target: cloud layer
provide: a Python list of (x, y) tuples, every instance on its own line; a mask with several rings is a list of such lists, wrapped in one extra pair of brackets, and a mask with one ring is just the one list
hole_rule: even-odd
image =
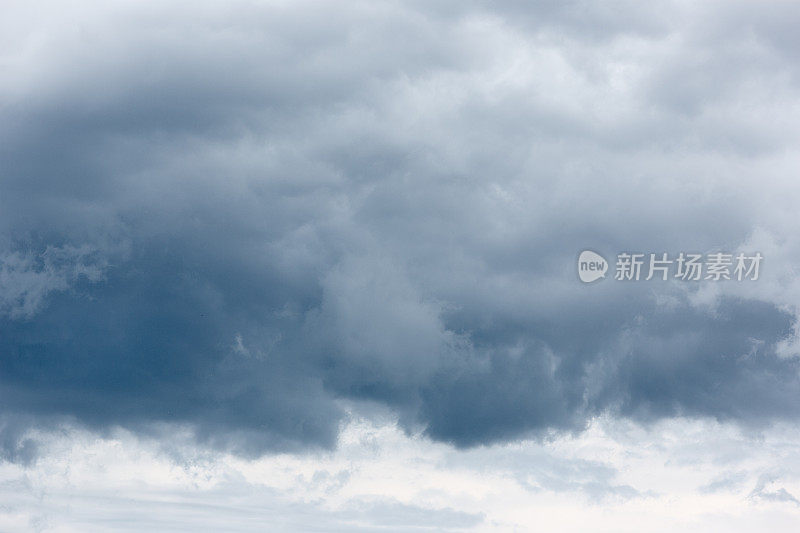
[[(798, 417), (800, 382), (792, 342), (798, 286), (794, 280), (798, 146), (797, 5), (638, 3), (439, 3), (410, 2), (115, 4), (37, 9), (22, 3), (3, 8), (0, 146), (0, 386), (6, 423), (5, 457), (25, 457), (16, 428), (68, 419), (98, 430), (121, 426), (144, 432), (163, 422), (189, 426), (202, 444), (247, 455), (335, 444), (344, 399), (392, 408), (403, 427), (458, 446), (471, 446), (557, 431), (577, 431), (601, 412), (648, 422), (667, 416), (711, 416), (751, 425)], [(574, 258), (585, 247), (602, 251), (761, 250), (765, 255), (764, 277), (750, 286), (604, 282), (587, 288), (575, 280)]]

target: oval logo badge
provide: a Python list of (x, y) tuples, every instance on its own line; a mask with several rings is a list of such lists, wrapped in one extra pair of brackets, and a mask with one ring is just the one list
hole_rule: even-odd
[(590, 250), (586, 250), (580, 253), (578, 260), (578, 274), (581, 281), (585, 283), (590, 283), (605, 277), (608, 267), (607, 261), (600, 255)]

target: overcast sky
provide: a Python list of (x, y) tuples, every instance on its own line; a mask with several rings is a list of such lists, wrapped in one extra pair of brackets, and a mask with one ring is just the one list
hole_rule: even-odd
[[(0, 531), (234, 530), (261, 531), (426, 530), (793, 531), (800, 517), (800, 344), (797, 338), (800, 182), (800, 4), (793, 2), (708, 2), (238, 1), (226, 2), (5, 2), (0, 9)], [(620, 251), (763, 254), (759, 279), (722, 281), (579, 281), (575, 258), (588, 248), (613, 261)]]

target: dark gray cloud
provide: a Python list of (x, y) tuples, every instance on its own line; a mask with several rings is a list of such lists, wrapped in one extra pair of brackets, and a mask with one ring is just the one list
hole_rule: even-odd
[[(777, 355), (776, 345), (792, 333), (793, 310), (763, 299), (725, 296), (713, 308), (695, 303), (698, 290), (653, 283), (580, 286), (571, 268), (580, 249), (661, 251), (735, 249), (767, 220), (749, 188), (756, 171), (782, 176), (787, 164), (776, 159), (797, 137), (788, 109), (797, 102), (793, 42), (783, 20), (798, 20), (798, 8), (785, 4), (747, 21), (747, 41), (737, 41), (746, 7), (717, 4), (694, 10), (665, 3), (651, 9), (624, 4), (582, 10), (582, 4), (422, 5), (418, 3), (299, 4), (206, 6), (185, 13), (176, 6), (54, 10), (37, 18), (14, 6), (5, 21), (19, 20), (4, 42), (13, 58), (0, 85), (0, 386), (5, 414), (40, 420), (70, 419), (100, 430), (117, 424), (146, 431), (155, 422), (189, 424), (202, 443), (244, 454), (334, 444), (342, 414), (337, 399), (376, 400), (396, 410), (405, 426), (463, 447), (556, 430), (581, 430), (588, 418), (605, 411), (646, 421), (666, 416), (711, 416), (753, 424), (798, 416), (797, 360)], [(9, 440), (5, 457), (27, 453)], [(776, 225), (769, 230), (788, 236), (791, 228)], [(764, 99), (763, 88), (770, 83), (775, 98)]]

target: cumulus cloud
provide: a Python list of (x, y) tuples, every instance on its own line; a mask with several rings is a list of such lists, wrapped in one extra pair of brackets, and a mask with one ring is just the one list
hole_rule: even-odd
[(669, 283), (579, 285), (572, 265), (578, 250), (709, 251), (790, 239), (795, 229), (798, 94), (794, 28), (799, 8), (780, 2), (762, 10), (743, 3), (611, 3), (589, 8), (583, 3), (427, 3), (409, 2), (162, 4), (130, 2), (35, 9), (21, 3), (5, 6), (0, 119), (0, 385), (6, 414), (75, 421), (100, 431), (118, 425), (144, 432), (163, 422), (191, 427), (199, 443), (244, 454), (334, 446), (342, 417), (341, 400), (375, 402), (396, 411), (404, 428), (462, 447), (584, 428), (590, 418), (606, 412), (647, 422), (678, 415), (716, 417), (751, 425), (798, 417), (798, 363), (791, 349), (798, 289), (793, 277), (794, 247), (765, 259), (763, 279), (749, 293)]

